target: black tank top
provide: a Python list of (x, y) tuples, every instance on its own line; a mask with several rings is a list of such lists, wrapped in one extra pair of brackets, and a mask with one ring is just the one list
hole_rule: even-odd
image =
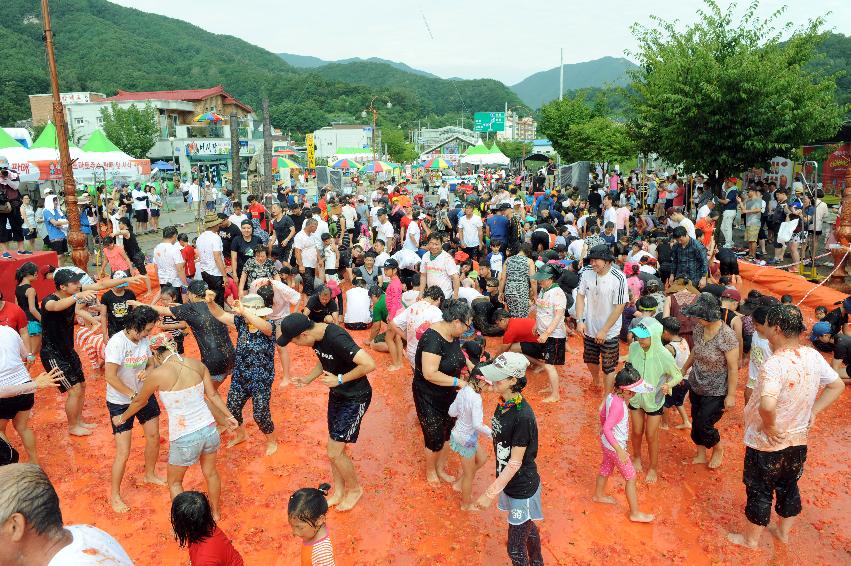
[[(31, 288), (31, 285), (27, 284), (21, 284), (16, 287), (15, 292), (16, 301), (19, 307), (25, 312), (28, 321), (33, 321), (37, 320), (31, 312), (29, 308), (29, 302), (26, 294), (27, 290)], [(36, 306), (38, 309), (38, 301), (36, 298)]]

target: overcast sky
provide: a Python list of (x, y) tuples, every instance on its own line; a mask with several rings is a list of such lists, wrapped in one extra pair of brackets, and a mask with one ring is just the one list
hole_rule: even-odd
[[(704, 5), (701, 0), (532, 0), (524, 3), (513, 0), (321, 0), (315, 3), (282, 2), (275, 0), (111, 0), (118, 4), (181, 19), (214, 33), (234, 35), (270, 51), (310, 55), (330, 60), (354, 57), (378, 57), (401, 62), (443, 77), (496, 78), (510, 85), (537, 71), (559, 66), (559, 48), (564, 48), (564, 63), (582, 62), (606, 56), (621, 57), (636, 46), (629, 29), (633, 22), (648, 23), (650, 11), (669, 20), (696, 21), (696, 9)], [(830, 13), (827, 29), (851, 36), (851, 16), (847, 13), (851, 0), (761, 0), (760, 14), (766, 16), (784, 5), (789, 5), (784, 19), (799, 22)], [(722, 6), (729, 6), (730, 0), (719, 0)], [(740, 10), (749, 1), (739, 1)]]

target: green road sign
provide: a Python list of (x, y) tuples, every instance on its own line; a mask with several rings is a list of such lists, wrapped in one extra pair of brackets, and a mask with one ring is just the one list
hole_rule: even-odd
[(474, 131), (479, 132), (500, 132), (505, 130), (505, 112), (476, 112), (474, 115)]

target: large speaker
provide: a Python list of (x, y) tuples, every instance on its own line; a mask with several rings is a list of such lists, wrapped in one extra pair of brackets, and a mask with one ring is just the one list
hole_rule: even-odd
[(326, 185), (330, 182), (329, 175), (329, 168), (325, 166), (316, 167), (316, 178), (317, 188), (320, 188)]
[(580, 199), (587, 199), (589, 185), (590, 161), (580, 161), (561, 167), (560, 172), (560, 186), (563, 188), (569, 186), (579, 189)]

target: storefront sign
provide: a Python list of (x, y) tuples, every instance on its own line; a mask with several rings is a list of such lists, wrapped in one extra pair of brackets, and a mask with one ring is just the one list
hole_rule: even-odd
[[(229, 141), (194, 141), (185, 144), (185, 152), (187, 156), (191, 156), (230, 155), (231, 149), (231, 145)], [(256, 152), (256, 148), (248, 144), (247, 140), (240, 140), (240, 156), (253, 156)]]

